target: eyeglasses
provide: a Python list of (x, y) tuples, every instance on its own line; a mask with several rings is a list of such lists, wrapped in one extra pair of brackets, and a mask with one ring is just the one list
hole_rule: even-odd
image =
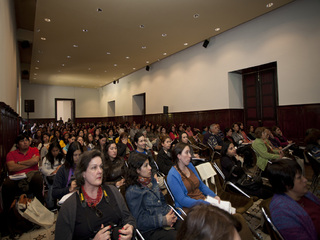
[(101, 218), (103, 215), (102, 211), (98, 209), (94, 206), (90, 207), (95, 211), (97, 217)]

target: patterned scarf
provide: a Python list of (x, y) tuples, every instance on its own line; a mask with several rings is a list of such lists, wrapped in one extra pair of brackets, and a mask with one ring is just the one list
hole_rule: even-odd
[(152, 188), (151, 178), (147, 178), (139, 176), (138, 177), (138, 182), (142, 185), (149, 188)]
[(82, 191), (84, 195), (86, 201), (89, 207), (94, 207), (101, 201), (102, 197), (102, 190), (101, 186), (99, 186), (96, 198), (95, 199), (90, 197), (86, 192), (87, 191), (85, 191), (83, 186), (81, 186)]

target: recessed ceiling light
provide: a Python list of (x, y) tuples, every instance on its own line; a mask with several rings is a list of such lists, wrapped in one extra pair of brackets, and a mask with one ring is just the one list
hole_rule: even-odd
[(134, 70), (136, 70), (135, 66), (133, 69)]
[(73, 47), (76, 48), (79, 46), (75, 44), (74, 43)]
[(103, 10), (104, 9), (98, 8), (97, 7), (97, 12), (102, 12)]
[(37, 74), (38, 73), (34, 73), (35, 77)]
[(44, 18), (44, 21), (47, 22), (51, 22), (51, 19), (49, 18)]
[(184, 43), (185, 46), (189, 45), (187, 44), (189, 43)]
[(45, 41), (47, 39), (45, 37), (41, 37), (41, 40)]
[(38, 70), (39, 68), (40, 67), (36, 67), (34, 68)]
[(118, 64), (114, 64), (115, 68), (117, 65)]
[(129, 55), (128, 57), (127, 55), (126, 59), (130, 59)]
[(166, 37), (167, 35), (168, 34), (164, 33), (163, 32), (162, 37)]
[(41, 60), (36, 60), (37, 63), (41, 62), (39, 61)]
[(272, 7), (273, 5), (272, 1), (271, 3), (269, 3), (265, 6), (268, 8)]
[(68, 59), (72, 58), (70, 57), (72, 56), (67, 56)]
[(66, 65), (64, 64), (60, 65), (63, 67)]
[(167, 55), (167, 53), (163, 53), (163, 55)]
[(142, 49), (146, 49), (146, 46), (142, 46)]
[(88, 32), (88, 30), (86, 29), (81, 30), (84, 32)]
[(89, 72), (91, 69), (92, 68), (88, 68)]
[(147, 65), (149, 62), (150, 61), (146, 61)]
[(37, 79), (35, 77), (32, 79)]
[(197, 13), (192, 16), (196, 19), (197, 18), (199, 18), (200, 14)]
[(39, 32), (42, 30), (38, 29), (35, 31)]
[(108, 52), (105, 54), (109, 55), (112, 53)]
[(142, 28), (145, 28), (145, 25), (142, 24), (138, 27)]
[(218, 28), (215, 28), (215, 31), (220, 31), (220, 30), (219, 26)]
[(107, 70), (103, 71), (106, 72), (107, 72)]

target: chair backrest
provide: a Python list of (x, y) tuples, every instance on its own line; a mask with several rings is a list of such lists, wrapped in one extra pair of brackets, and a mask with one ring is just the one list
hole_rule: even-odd
[(270, 199), (263, 200), (260, 205), (261, 210), (264, 220), (265, 220), (266, 228), (272, 240), (284, 240), (284, 239), (273, 223), (270, 217), (269, 205), (272, 198), (268, 198)]
[(210, 187), (208, 181), (210, 178), (211, 183), (215, 185), (215, 180), (214, 176), (217, 174), (211, 164), (212, 163), (206, 162), (201, 164), (200, 164), (196, 166), (196, 168), (199, 174), (202, 181), (204, 181), (207, 186)]
[(310, 151), (307, 151), (306, 153), (307, 159), (308, 159), (313, 170), (315, 175), (318, 176), (319, 176), (320, 172), (320, 164), (314, 157)]

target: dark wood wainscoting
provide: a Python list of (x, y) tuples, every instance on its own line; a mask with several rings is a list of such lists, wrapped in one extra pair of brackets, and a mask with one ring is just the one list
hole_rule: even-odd
[(19, 132), (20, 119), (18, 114), (9, 106), (2, 102), (0, 102), (0, 154), (1, 160), (0, 165), (1, 173), (6, 160), (6, 156), (12, 147)]
[[(221, 109), (219, 110), (198, 111), (188, 112), (181, 112), (165, 114), (161, 113), (157, 114), (138, 115), (95, 118), (76, 118), (76, 123), (86, 123), (109, 122), (113, 122), (122, 123), (129, 122), (130, 124), (134, 121), (141, 123), (147, 121), (169, 128), (171, 124), (176, 124), (184, 123), (193, 127), (201, 128), (204, 126), (208, 126), (213, 123), (219, 123), (222, 131), (225, 127), (229, 127), (235, 122), (244, 121), (244, 109)], [(304, 139), (306, 129), (311, 128), (320, 128), (320, 104), (308, 104), (304, 105), (277, 106), (278, 124), (279, 126), (287, 137), (301, 144)], [(36, 122), (43, 123), (54, 121), (54, 119), (30, 119), (30, 123)]]
[(278, 120), (279, 126), (284, 134), (288, 139), (292, 139), (298, 143), (302, 143), (304, 141), (305, 135), (306, 130), (310, 128), (316, 128), (320, 129), (320, 104), (309, 104), (305, 105), (301, 105), (279, 106), (278, 109)]

